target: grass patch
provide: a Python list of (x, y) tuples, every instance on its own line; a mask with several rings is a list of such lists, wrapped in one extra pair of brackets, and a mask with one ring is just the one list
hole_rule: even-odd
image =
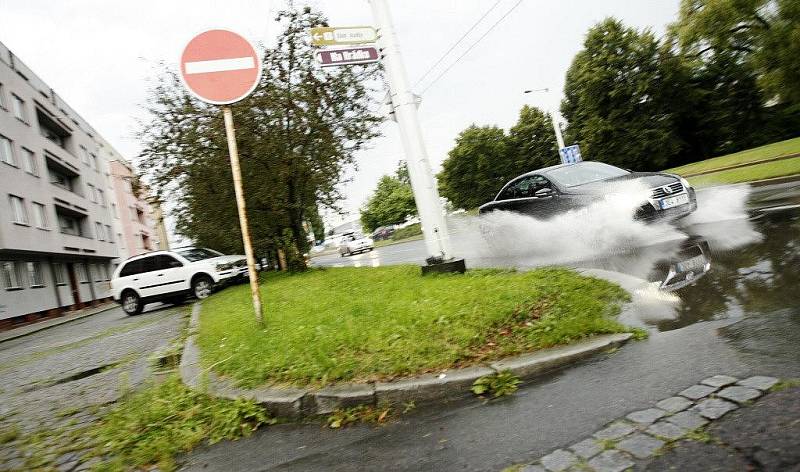
[(319, 386), (344, 381), (384, 380), (407, 375), (475, 364), (483, 361), (571, 342), (595, 334), (623, 332), (628, 329), (614, 319), (628, 294), (614, 284), (563, 269), (549, 268), (525, 272), (493, 270), (471, 270), (467, 274), (421, 276), (417, 266), (393, 266), (389, 267), (316, 269), (300, 274), (269, 273), (264, 288), (266, 329), (258, 329), (253, 316), (248, 286), (234, 287), (211, 297), (203, 302), (198, 339), (204, 364), (248, 387), (269, 383)]
[(739, 183), (795, 175), (800, 174), (800, 157), (788, 159), (749, 166), (692, 177), (687, 178), (693, 186), (700, 187), (705, 187), (715, 185)]
[(105, 415), (101, 421), (85, 433), (95, 445), (90, 454), (99, 457), (110, 457), (109, 461), (101, 466), (101, 470), (128, 470), (154, 464), (162, 471), (175, 470), (174, 455), (187, 451), (206, 440), (210, 443), (247, 436), (259, 426), (273, 422), (264, 409), (251, 401), (241, 400), (232, 401), (213, 398), (191, 390), (182, 384), (177, 376), (172, 376), (165, 381), (131, 394), (124, 398)]
[(20, 435), (20, 431), (18, 425), (10, 425), (12, 426), (7, 426), (0, 429), (0, 444), (6, 444), (11, 442), (17, 439)]
[(668, 170), (667, 172), (673, 172), (681, 175), (690, 174), (701, 172), (712, 171), (719, 168), (772, 158), (794, 153), (800, 152), (800, 138), (794, 138), (742, 151), (697, 162)]

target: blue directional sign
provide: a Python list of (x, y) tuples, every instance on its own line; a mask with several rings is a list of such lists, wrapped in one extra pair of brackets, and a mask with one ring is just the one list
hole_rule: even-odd
[(573, 164), (582, 161), (579, 145), (575, 145), (567, 146), (560, 149), (561, 160), (563, 164)]

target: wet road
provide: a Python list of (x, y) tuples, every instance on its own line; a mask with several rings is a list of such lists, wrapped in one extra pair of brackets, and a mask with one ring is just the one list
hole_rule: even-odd
[[(554, 449), (578, 441), (611, 420), (634, 410), (641, 409), (711, 375), (722, 373), (742, 377), (756, 374), (800, 378), (800, 274), (800, 210), (800, 185), (789, 185), (757, 189), (749, 197), (743, 215), (719, 220), (707, 217), (688, 221), (676, 231), (659, 232), (659, 243), (642, 248), (618, 251), (613, 257), (576, 257), (567, 264), (593, 274), (617, 280), (635, 293), (633, 308), (624, 314), (629, 322), (638, 322), (653, 329), (648, 340), (630, 343), (615, 353), (603, 355), (524, 386), (515, 396), (485, 404), (470, 398), (444, 405), (421, 408), (384, 427), (359, 426), (337, 431), (324, 428), (321, 424), (283, 425), (264, 429), (248, 439), (197, 450), (186, 457), (185, 470), (281, 470), (304, 471), (410, 470), (465, 471), (499, 470), (512, 464), (530, 461)], [(379, 249), (373, 253), (342, 260), (337, 257), (317, 258), (314, 263), (374, 265), (418, 261), (422, 254), (420, 241)], [(540, 256), (518, 252), (511, 255), (466, 258), (472, 266), (497, 264), (506, 260), (506, 266), (525, 267), (551, 262)], [(709, 201), (709, 206), (736, 200), (733, 192)], [(604, 240), (584, 245), (603, 247)], [(725, 215), (724, 207), (712, 213)], [(646, 238), (656, 235), (647, 229)]]

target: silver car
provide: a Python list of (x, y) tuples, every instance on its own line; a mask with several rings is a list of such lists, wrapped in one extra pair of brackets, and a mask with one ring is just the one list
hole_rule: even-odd
[(339, 252), (341, 257), (348, 256), (357, 253), (368, 251), (372, 251), (374, 248), (374, 243), (373, 239), (354, 233), (349, 233), (344, 235), (339, 247)]

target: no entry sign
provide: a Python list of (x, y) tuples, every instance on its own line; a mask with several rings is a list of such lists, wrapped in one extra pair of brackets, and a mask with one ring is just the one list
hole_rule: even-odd
[(243, 37), (230, 31), (217, 29), (204, 32), (194, 37), (186, 46), (181, 57), (181, 77), (188, 90), (199, 99), (212, 104), (230, 104), (242, 99), (251, 93), (258, 83), (261, 75), (261, 63), (254, 47)]

